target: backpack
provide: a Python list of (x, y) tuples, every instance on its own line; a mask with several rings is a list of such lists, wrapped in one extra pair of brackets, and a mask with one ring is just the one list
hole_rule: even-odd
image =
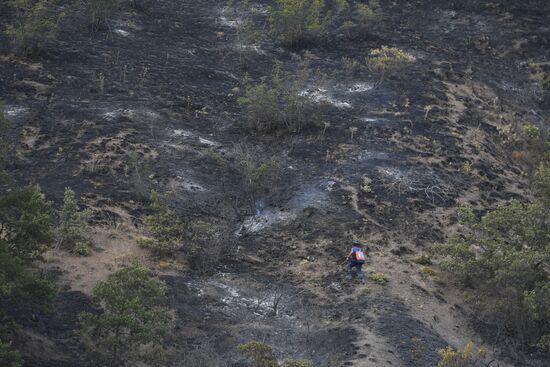
[(354, 256), (353, 256), (356, 263), (360, 264), (364, 264), (365, 262), (365, 255), (362, 250), (358, 250), (354, 252)]

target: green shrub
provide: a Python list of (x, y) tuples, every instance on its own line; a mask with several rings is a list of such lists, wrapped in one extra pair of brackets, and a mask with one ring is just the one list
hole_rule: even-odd
[(431, 268), (427, 266), (425, 266), (421, 268), (421, 272), (429, 276), (435, 276), (436, 274), (436, 272)]
[(239, 345), (239, 349), (242, 354), (246, 357), (252, 359), (254, 362), (254, 367), (278, 367), (278, 362), (276, 357), (271, 347), (263, 343), (252, 341), (245, 344)]
[(0, 100), (0, 164), (5, 157), (4, 156), (8, 151), (11, 145), (9, 137), (9, 132), (11, 125), (8, 119), (4, 113), (4, 104)]
[(313, 100), (311, 96), (304, 92), (311, 73), (306, 65), (296, 74), (286, 74), (276, 68), (269, 82), (264, 81), (258, 84), (247, 86), (245, 95), (239, 98), (238, 102), (244, 109), (246, 126), (248, 130), (263, 133), (269, 133), (277, 131), (298, 132), (305, 128), (319, 123), (323, 112), (323, 106)]
[(397, 48), (383, 46), (380, 48), (371, 50), (366, 61), (368, 69), (380, 75), (380, 80), (382, 80), (389, 74), (394, 73), (415, 62), (415, 58), (407, 53)]
[(289, 47), (296, 47), (308, 42), (319, 40), (325, 36), (330, 19), (330, 13), (326, 12), (323, 0), (276, 0), (276, 5), (271, 10), (271, 14), (269, 20), (271, 32), (275, 39)]
[(91, 213), (86, 210), (80, 210), (77, 199), (73, 190), (65, 187), (63, 203), (59, 214), (60, 220), (58, 230), (58, 242), (61, 247), (73, 253), (83, 256), (89, 255), (90, 251), (89, 244), (90, 246), (89, 230), (86, 222)]
[(411, 261), (417, 264), (422, 265), (431, 265), (432, 263), (431, 257), (429, 255), (425, 254), (420, 254), (412, 259)]
[(372, 28), (382, 17), (382, 11), (378, 0), (371, 0), (366, 3), (357, 3), (352, 7), (348, 6), (342, 9), (349, 9), (345, 13), (341, 11), (338, 12), (340, 16), (341, 22), (339, 29), (348, 39), (360, 39), (364, 38), (368, 35)]
[(385, 274), (381, 272), (377, 272), (373, 274), (370, 277), (371, 280), (380, 285), (385, 285), (388, 281), (388, 280)]
[(117, 271), (109, 276), (107, 280), (97, 284), (93, 291), (93, 299), (100, 309), (100, 313), (81, 313), (81, 335), (89, 353), (89, 359), (98, 365), (119, 366), (134, 366), (142, 362), (149, 363), (160, 363), (163, 358), (163, 340), (171, 328), (172, 320), (168, 310), (165, 306), (167, 289), (166, 285), (160, 280), (152, 275), (149, 270), (139, 264), (135, 263), (128, 267)]
[(173, 255), (177, 249), (182, 246), (184, 234), (184, 223), (179, 219), (174, 210), (168, 207), (168, 194), (162, 194), (153, 191), (151, 195), (151, 203), (150, 208), (153, 213), (146, 218), (147, 230), (150, 236), (139, 240), (140, 245), (152, 251), (155, 256), (162, 257)]
[(12, 349), (10, 344), (5, 343), (0, 340), (0, 365), (4, 367), (22, 367), (22, 360), (20, 355), (18, 351)]
[(8, 0), (7, 2), (13, 10), (14, 14), (12, 24), (8, 24), (4, 32), (10, 38), (16, 52), (25, 56), (29, 55), (45, 45), (49, 41), (54, 40), (57, 36), (58, 32), (59, 22), (64, 14), (57, 11), (56, 0)]
[(530, 140), (534, 140), (539, 139), (541, 133), (539, 128), (536, 125), (532, 124), (527, 124), (523, 126), (523, 128), (524, 132)]
[(550, 269), (545, 266), (550, 260), (550, 248), (547, 243), (550, 236), (550, 209), (547, 188), (550, 184), (550, 176), (542, 167), (537, 176), (539, 189), (536, 202), (523, 204), (515, 200), (499, 206), (478, 219), (471, 210), (463, 209), (459, 212), (459, 217), (465, 228), (464, 235), (451, 237), (447, 243), (434, 246), (433, 251), (442, 257), (441, 266), (472, 289), (472, 294), (477, 300), (476, 305), (488, 315), (488, 320), (519, 334), (524, 341), (536, 344), (550, 327)]
[(487, 352), (485, 348), (481, 347), (476, 351), (474, 349), (473, 343), (471, 342), (465, 346), (463, 350), (455, 350), (449, 346), (447, 348), (439, 350), (440, 357), (440, 361), (438, 362), (437, 367), (474, 367), (478, 365), (481, 366), (485, 366), (486, 364), (481, 362), (485, 359)]

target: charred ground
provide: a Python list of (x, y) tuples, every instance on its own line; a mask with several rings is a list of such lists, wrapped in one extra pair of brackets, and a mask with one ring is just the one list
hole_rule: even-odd
[[(108, 30), (92, 33), (85, 25), (89, 20), (80, 5), (64, 2), (67, 15), (58, 40), (30, 61), (11, 55), (5, 46), (0, 57), (0, 94), (20, 141), (9, 171), (23, 182), (37, 181), (48, 196), (59, 202), (67, 185), (86, 198), (86, 204), (94, 209), (96, 228), (111, 233), (88, 260), (75, 260), (56, 254), (47, 267), (60, 269), (59, 282), (66, 287), (54, 304), (54, 316), (43, 315), (20, 323), (24, 327), (16, 340), (29, 366), (85, 365), (73, 332), (77, 329), (76, 314), (89, 308), (89, 287), (78, 279), (123, 264), (136, 249), (132, 234), (140, 231), (150, 189), (176, 191), (174, 207), (188, 222), (201, 221), (228, 232), (226, 260), (199, 276), (184, 262), (168, 270), (151, 261), (170, 287), (170, 301), (179, 321), (168, 345), (175, 354), (195, 365), (243, 365), (235, 346), (252, 339), (269, 342), (280, 355), (313, 359), (316, 365), (383, 366), (388, 365), (419, 366), (436, 365), (438, 348), (464, 345), (469, 339), (488, 344), (501, 364), (543, 366), (546, 356), (529, 355), (529, 351), (506, 347), (507, 335), (495, 340), (490, 327), (481, 329), (451, 285), (437, 285), (406, 259), (456, 231), (455, 207), (466, 204), (482, 211), (512, 197), (524, 198), (533, 167), (513, 157), (498, 128), (524, 120), (543, 126), (548, 119), (548, 98), (532, 79), (529, 62), (549, 60), (550, 36), (548, 12), (460, 2), (434, 1), (401, 1), (383, 4), (383, 17), (366, 40), (332, 40), (291, 52), (269, 41), (263, 42), (243, 66), (233, 21), (227, 18), (225, 1), (159, 0), (145, 11), (125, 10), (113, 19)], [(242, 112), (237, 100), (248, 81), (271, 75), (275, 60), (286, 70), (296, 70), (304, 59), (326, 76), (321, 87), (314, 79), (310, 88), (318, 88), (328, 104), (325, 120), (331, 124), (322, 137), (322, 125), (293, 134), (258, 135), (242, 129)], [(235, 166), (234, 146), (243, 143), (257, 147), (258, 156), (277, 157), (281, 167), (277, 184), (256, 202), (256, 214), (240, 201), (242, 178)], [(343, 56), (363, 60), (370, 49), (386, 45), (401, 48), (417, 58), (414, 65), (382, 82), (365, 68), (346, 75), (340, 63)], [(390, 280), (388, 286), (369, 285), (368, 292), (347, 283), (341, 263), (350, 239), (366, 239), (374, 248), (368, 270), (385, 272)], [(124, 241), (128, 243), (114, 259), (95, 262), (99, 252)], [(258, 2), (256, 22), (265, 22), (268, 2)], [(279, 293), (282, 300), (275, 315), (268, 300)], [(361, 190), (363, 177), (371, 178), (371, 192)], [(0, 21), (10, 16), (3, 4)], [(52, 351), (44, 356), (40, 346)]]

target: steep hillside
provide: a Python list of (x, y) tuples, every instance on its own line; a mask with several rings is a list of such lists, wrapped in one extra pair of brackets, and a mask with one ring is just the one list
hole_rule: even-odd
[[(288, 48), (267, 36), (247, 45), (242, 24), (251, 19), (257, 32), (268, 32), (270, 1), (256, 1), (243, 11), (222, 0), (156, 0), (144, 9), (125, 6), (115, 13), (105, 29), (91, 30), (85, 7), (80, 2), (60, 1), (64, 14), (58, 38), (33, 57), (13, 55), (6, 35), (0, 35), (0, 96), (17, 146), (5, 169), (20, 183), (38, 183), (48, 198), (60, 205), (65, 187), (71, 187), (92, 211), (93, 245), (91, 256), (81, 258), (57, 249), (47, 252), (43, 270), (55, 279), (60, 288), (51, 313), (12, 312), (19, 326), (12, 343), (22, 352), (26, 366), (87, 366), (83, 345), (76, 335), (79, 312), (95, 309), (90, 299), (94, 285), (137, 257), (165, 281), (176, 324), (166, 343), (173, 366), (247, 366), (237, 346), (256, 339), (272, 346), (279, 357), (309, 359), (317, 366), (436, 366), (439, 350), (449, 345), (461, 349), (470, 341), (488, 347), (490, 358), (501, 366), (543, 366), (549, 363), (548, 355), (519, 343), (484, 320), (464, 298), (463, 289), (435, 265), (429, 271), (411, 260), (461, 230), (455, 210), (468, 205), (480, 214), (512, 198), (527, 200), (539, 145), (510, 142), (510, 135), (531, 123), (547, 134), (550, 96), (535, 74), (550, 61), (550, 12), (532, 7), (477, 1), (381, 1), (381, 17), (369, 27), (366, 38), (350, 38), (331, 28), (329, 39)], [(247, 130), (244, 97), (251, 84), (271, 81), (275, 71), (317, 105), (306, 117), (317, 121), (299, 131), (258, 132)], [(144, 233), (150, 190), (173, 193), (170, 205), (188, 226), (183, 248), (173, 259), (158, 261), (137, 243)], [(385, 46), (401, 49), (415, 61), (395, 72), (381, 75), (365, 64), (370, 52)], [(345, 257), (355, 239), (371, 246), (364, 286), (347, 278)], [(5, 3), (0, 5), (0, 24), (7, 24), (13, 15)], [(203, 247), (206, 256), (190, 256), (185, 246)], [(369, 279), (377, 271), (386, 275), (386, 285)]]

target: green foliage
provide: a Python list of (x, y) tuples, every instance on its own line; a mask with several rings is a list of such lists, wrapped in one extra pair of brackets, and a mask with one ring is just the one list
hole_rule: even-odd
[(308, 42), (319, 40), (325, 36), (327, 31), (327, 27), (330, 21), (331, 14), (325, 11), (324, 0), (276, 0), (276, 5), (271, 10), (269, 21), (272, 35), (280, 42), (289, 47), (295, 47)]
[(14, 14), (13, 23), (8, 25), (4, 31), (11, 40), (16, 52), (26, 56), (44, 46), (46, 42), (53, 40), (57, 37), (59, 22), (64, 14), (57, 11), (56, 4), (57, 0), (8, 0), (7, 3), (12, 7)]
[(58, 241), (61, 247), (68, 250), (73, 253), (85, 256), (89, 255), (90, 250), (89, 245), (90, 241), (88, 231), (88, 226), (86, 221), (90, 215), (89, 211), (79, 209), (78, 201), (73, 190), (69, 188), (65, 188), (64, 195), (63, 204), (59, 213), (60, 221), (58, 229)]
[(151, 203), (150, 208), (153, 213), (146, 218), (147, 229), (150, 236), (139, 240), (140, 245), (151, 250), (156, 257), (166, 257), (174, 254), (176, 250), (182, 246), (184, 234), (184, 223), (179, 219), (174, 210), (168, 207), (168, 201), (169, 195), (160, 193), (153, 191), (151, 194)]
[(85, 0), (90, 14), (92, 27), (96, 29), (100, 28), (103, 24), (111, 18), (116, 11), (120, 8), (121, 4), (121, 0)]
[(162, 360), (163, 353), (162, 346), (162, 340), (171, 328), (171, 318), (168, 310), (165, 306), (167, 289), (163, 282), (151, 274), (149, 270), (139, 264), (135, 264), (111, 274), (106, 281), (100, 282), (93, 290), (93, 299), (101, 309), (100, 314), (81, 312), (81, 333), (95, 366), (133, 366), (140, 362), (158, 362)]
[(427, 275), (430, 276), (435, 276), (436, 274), (436, 273), (431, 267), (425, 266), (421, 268), (421, 271), (422, 273)]
[(433, 264), (430, 256), (426, 254), (420, 254), (412, 259), (411, 261), (417, 264), (421, 265), (425, 265), (425, 266)]
[(382, 81), (386, 75), (394, 73), (415, 62), (415, 58), (409, 54), (397, 48), (391, 47), (383, 46), (380, 48), (371, 50), (367, 59), (367, 66), (371, 71), (379, 74)]
[(263, 343), (252, 341), (245, 344), (240, 345), (239, 349), (244, 356), (253, 360), (254, 362), (254, 367), (278, 367), (279, 365), (276, 357), (271, 347)]
[(536, 125), (532, 124), (527, 124), (523, 126), (523, 128), (524, 132), (530, 140), (534, 140), (539, 139), (541, 134), (540, 130)]
[(381, 272), (376, 272), (370, 276), (370, 279), (374, 282), (380, 285), (385, 285), (388, 281), (388, 280), (385, 274)]
[(27, 304), (31, 304), (34, 306), (45, 307), (53, 297), (55, 292), (55, 286), (49, 281), (39, 277), (32, 272), (24, 261), (12, 254), (6, 247), (4, 241), (0, 241), (0, 296), (7, 301), (13, 304), (21, 302)]
[[(465, 346), (463, 350), (455, 350), (449, 346), (447, 348), (439, 350), (440, 357), (440, 361), (438, 362), (437, 367), (475, 367), (484, 360), (487, 353), (486, 349), (483, 347), (478, 348), (476, 352), (474, 348), (472, 341)], [(480, 364), (481, 366), (486, 364)]]
[(498, 323), (520, 334), (524, 340), (536, 343), (550, 327), (550, 251), (550, 214), (547, 188), (550, 181), (548, 172), (541, 169), (538, 176), (538, 196), (536, 202), (524, 204), (514, 200), (499, 206), (478, 220), (471, 210), (462, 209), (460, 213), (461, 222), (465, 225), (465, 233), (461, 236), (452, 236), (446, 244), (434, 246), (433, 251), (442, 257), (441, 265), (443, 269), (449, 271), (465, 284), (473, 288), (473, 296), (477, 301), (477, 305)]
[(382, 12), (379, 0), (371, 0), (366, 3), (357, 3), (352, 6), (345, 0), (338, 0), (337, 9), (338, 9), (337, 13), (342, 22), (339, 29), (345, 34), (347, 38), (352, 39), (363, 38), (368, 35), (374, 24), (382, 19)]
[(244, 200), (248, 203), (252, 212), (254, 212), (256, 201), (267, 195), (275, 185), (280, 177), (280, 163), (272, 157), (265, 157), (258, 149), (247, 145), (242, 144), (235, 147), (235, 154), (239, 172), (241, 177), (241, 182), (242, 192), (244, 196)]
[(538, 169), (535, 177), (534, 186), (535, 191), (537, 196), (542, 202), (546, 207), (550, 207), (550, 165), (545, 163), (541, 163)]
[(295, 74), (282, 73), (276, 66), (270, 81), (264, 81), (258, 84), (247, 86), (244, 97), (239, 97), (238, 102), (244, 109), (246, 126), (248, 130), (263, 133), (269, 133), (277, 131), (298, 132), (305, 128), (319, 123), (323, 112), (323, 106), (313, 100), (311, 96), (304, 92), (309, 79), (311, 78), (310, 71), (306, 64)]
[(46, 306), (53, 296), (56, 289), (52, 283), (34, 274), (29, 264), (34, 260), (40, 259), (43, 252), (48, 248), (52, 241), (51, 230), (51, 206), (37, 186), (18, 188), (4, 175), (4, 179), (0, 179), (0, 297), (10, 304), (23, 304), (31, 306)]
[(10, 344), (5, 343), (0, 340), (0, 365), (4, 367), (22, 367), (22, 360), (20, 355), (18, 351), (12, 349)]
[(43, 253), (51, 244), (53, 239), (51, 225), (51, 203), (45, 199), (43, 194), (38, 186), (29, 186), (21, 188), (16, 188), (13, 184), (3, 188), (0, 186), (0, 237), (11, 254), (27, 261), (39, 259)]

